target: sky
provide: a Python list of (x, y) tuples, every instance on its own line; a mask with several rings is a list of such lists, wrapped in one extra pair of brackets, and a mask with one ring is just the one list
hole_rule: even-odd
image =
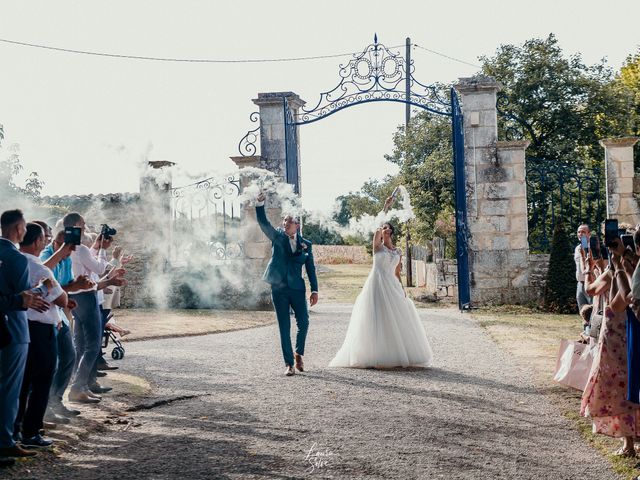
[[(588, 65), (605, 58), (615, 70), (640, 46), (640, 2), (623, 0), (610, 3), (571, 0), (434, 2), (430, 1), (257, 1), (237, 0), (233, 2), (143, 0), (129, 1), (0, 1), (0, 39), (47, 45), (61, 48), (141, 56), (220, 59), (266, 59), (335, 54), (362, 51), (377, 36), (386, 46), (403, 45), (407, 36), (414, 43), (470, 63), (477, 63), (480, 55), (492, 55), (501, 44), (520, 44), (529, 39), (554, 33), (566, 54), (580, 53)], [(79, 55), (0, 43), (0, 121), (6, 133), (0, 156), (6, 155), (9, 145), (18, 143), (25, 172), (36, 171), (45, 182), (44, 195), (138, 192), (140, 165), (143, 160), (169, 160), (178, 164), (175, 187), (235, 169), (228, 157), (238, 155), (237, 143), (252, 125), (248, 116), (258, 108), (250, 101), (260, 92), (293, 91), (310, 104), (317, 102), (320, 93), (331, 89), (339, 82), (338, 69), (349, 57), (294, 62), (247, 64), (213, 64), (157, 62)], [(372, 103), (344, 110), (321, 121), (300, 128), (302, 201), (308, 210), (330, 210), (336, 196), (359, 189), (364, 181), (395, 173), (398, 169), (383, 158), (393, 150), (392, 135), (404, 121), (404, 105), (395, 103)], [(449, 82), (476, 73), (475, 67), (414, 48), (415, 78), (422, 83)]]

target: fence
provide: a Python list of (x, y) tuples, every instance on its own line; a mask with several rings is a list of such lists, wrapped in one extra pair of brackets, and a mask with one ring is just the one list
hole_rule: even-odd
[(600, 224), (606, 216), (605, 186), (604, 173), (601, 168), (596, 167), (588, 168), (573, 164), (547, 159), (528, 157), (526, 166), (529, 242), (530, 251), (537, 253), (549, 253), (553, 231), (558, 219), (562, 219), (568, 229), (574, 229), (581, 223), (587, 223), (593, 226)]

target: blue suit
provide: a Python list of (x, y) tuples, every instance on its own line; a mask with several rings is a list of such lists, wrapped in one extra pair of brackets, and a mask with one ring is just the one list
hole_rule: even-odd
[(269, 222), (266, 216), (264, 206), (257, 206), (256, 215), (259, 226), (272, 243), (272, 256), (264, 274), (263, 279), (271, 285), (273, 302), (279, 326), (282, 351), (285, 364), (293, 367), (294, 361), (294, 356), (291, 343), (290, 328), (290, 307), (294, 311), (298, 330), (295, 351), (300, 355), (304, 355), (304, 351), (309, 322), (309, 317), (305, 293), (306, 289), (302, 274), (302, 267), (305, 267), (312, 291), (317, 292), (318, 286), (312, 250), (312, 243), (304, 239), (300, 234), (296, 234), (296, 249), (292, 251), (289, 237), (280, 229), (275, 229)]
[(31, 288), (29, 281), (28, 263), (26, 258), (21, 254), (13, 243), (0, 237), (0, 315), (6, 323), (11, 339), (9, 344), (0, 349), (0, 448), (12, 447), (15, 443), (13, 439), (14, 423), (18, 412), (20, 388), (22, 384), (28, 349), (29, 335), (27, 316), (26, 311), (23, 307), (20, 293)]

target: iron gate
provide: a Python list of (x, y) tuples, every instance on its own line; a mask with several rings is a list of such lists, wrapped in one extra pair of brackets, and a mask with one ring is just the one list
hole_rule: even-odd
[[(415, 79), (413, 61), (407, 61), (398, 53), (394, 53), (379, 42), (376, 34), (372, 43), (339, 68), (339, 83), (332, 89), (321, 93), (318, 102), (308, 109), (304, 106), (295, 111), (290, 108), (287, 99), (283, 94), (286, 162), (286, 181), (292, 185), (295, 192), (299, 193), (298, 164), (298, 127), (318, 121), (346, 108), (370, 102), (396, 102), (413, 106), (440, 115), (450, 117), (452, 122), (453, 154), (453, 166), (455, 174), (456, 208), (456, 240), (457, 248), (459, 305), (462, 310), (470, 307), (470, 284), (468, 259), (464, 156), (463, 119), (457, 95), (453, 87), (448, 93), (438, 84), (425, 85)], [(256, 139), (255, 129), (248, 132), (239, 143), (240, 155), (254, 155)]]
[(205, 257), (213, 263), (242, 256), (243, 246), (238, 240), (241, 236), (237, 230), (240, 226), (240, 179), (234, 175), (221, 178), (211, 177), (187, 186), (175, 188), (170, 190), (171, 232), (171, 261), (175, 264), (187, 263), (192, 255), (201, 258), (205, 251)]
[(598, 226), (606, 217), (605, 187), (604, 172), (599, 167), (584, 168), (572, 163), (533, 157), (526, 157), (526, 173), (528, 213), (529, 245), (532, 252), (549, 253), (554, 228), (558, 219), (562, 219), (569, 228), (576, 228), (582, 223), (590, 224), (593, 230), (598, 230)]

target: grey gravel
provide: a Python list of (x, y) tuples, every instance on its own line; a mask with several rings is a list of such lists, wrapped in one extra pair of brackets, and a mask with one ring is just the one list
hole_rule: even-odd
[[(146, 405), (161, 399), (169, 403), (131, 413), (138, 425), (121, 432), (114, 428), (91, 436), (76, 452), (64, 454), (43, 478), (55, 479), (112, 478), (160, 479), (195, 478), (235, 479), (240, 478), (492, 479), (617, 479), (606, 460), (593, 450), (544, 395), (532, 387), (526, 367), (518, 366), (472, 321), (453, 310), (419, 310), (435, 353), (435, 365), (428, 369), (363, 370), (326, 368), (345, 335), (351, 305), (319, 305), (313, 309), (305, 362), (308, 372), (285, 378), (276, 326), (212, 335), (130, 343), (120, 368), (153, 381), (156, 396)], [(314, 471), (307, 457), (310, 449), (325, 455)]]

